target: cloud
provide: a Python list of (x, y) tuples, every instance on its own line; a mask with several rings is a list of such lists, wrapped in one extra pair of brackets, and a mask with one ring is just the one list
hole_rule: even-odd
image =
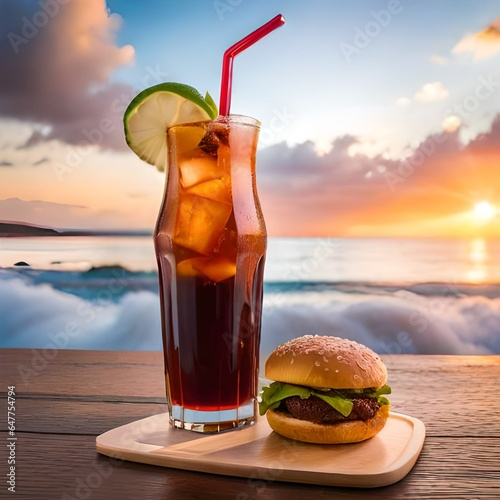
[(0, 163), (0, 167), (9, 167), (13, 166), (13, 163), (6, 161), (1, 161)]
[(437, 81), (435, 82), (430, 82), (425, 84), (417, 91), (413, 97), (413, 99), (405, 96), (403, 97), (399, 97), (395, 102), (395, 106), (403, 108), (409, 106), (413, 101), (426, 102), (431, 102), (440, 101), (445, 99), (449, 96), (449, 92), (441, 82)]
[(26, 222), (42, 226), (46, 226), (48, 220), (50, 220), (53, 227), (58, 228), (62, 228), (67, 227), (68, 220), (77, 220), (82, 218), (86, 213), (88, 209), (84, 206), (41, 201), (27, 201), (16, 198), (10, 198), (5, 200), (0, 200), (0, 220)]
[[(117, 103), (122, 95), (130, 96), (134, 93), (129, 86), (117, 83), (110, 83), (110, 78), (116, 69), (133, 62), (134, 50), (132, 46), (117, 47), (115, 37), (122, 20), (115, 14), (109, 14), (104, 0), (77, 0), (62, 3), (52, 2), (58, 8), (52, 12), (43, 10), (44, 2), (19, 2), (15, 0), (3, 0), (2, 5), (2, 24), (0, 30), (0, 59), (2, 63), (2, 77), (0, 81), (0, 115), (45, 125), (42, 133), (36, 130), (28, 141), (28, 146), (41, 141), (57, 139), (74, 144), (89, 143), (85, 133), (95, 138), (100, 146), (118, 149), (125, 148), (121, 124), (123, 102), (120, 110)], [(92, 136), (92, 131), (99, 131), (104, 133)]]
[(500, 17), (484, 29), (476, 33), (467, 35), (463, 38), (453, 47), (452, 52), (455, 53), (472, 53), (474, 60), (483, 60), (494, 56), (500, 53)]
[[(292, 146), (282, 143), (271, 146), (259, 152), (258, 168), (259, 190), (270, 233), (276, 236), (295, 235), (309, 236), (329, 234), (329, 221), (331, 221), (331, 232), (336, 234), (345, 232), (356, 213), (368, 205), (373, 186), (377, 185), (382, 192), (387, 190), (384, 178), (376, 169), (377, 165), (392, 165), (392, 161), (386, 161), (379, 157), (370, 158), (362, 154), (350, 156), (349, 149), (358, 141), (353, 136), (344, 136), (333, 141), (331, 151), (319, 156), (312, 141)], [(368, 172), (373, 172), (373, 177), (369, 179), (365, 177)]]
[[(347, 135), (333, 141), (331, 151), (320, 156), (310, 142), (292, 146), (282, 143), (260, 150), (257, 163), (259, 192), (269, 232), (274, 236), (351, 236), (361, 234), (361, 229), (380, 230), (380, 235), (396, 236), (387, 225), (392, 224), (416, 231), (418, 223), (451, 216), (469, 211), (477, 199), (486, 199), (500, 206), (500, 177), (498, 173), (498, 160), (500, 153), (500, 114), (493, 123), (490, 131), (481, 135), (465, 146), (459, 139), (459, 123), (449, 123), (449, 132), (439, 132), (426, 138), (404, 160), (388, 159), (381, 154), (370, 158), (363, 154), (353, 155), (349, 152), (359, 139)], [(443, 226), (441, 236), (451, 235), (452, 228)]]
[(436, 54), (432, 54), (430, 57), (430, 62), (437, 65), (444, 65), (448, 63), (448, 59), (446, 57)]
[(131, 229), (130, 220), (124, 221), (123, 215), (118, 208), (104, 208), (100, 209), (90, 206), (35, 200), (25, 200), (17, 198), (0, 199), (0, 220), (12, 222), (20, 222), (58, 229), (84, 229), (107, 230), (111, 228)]
[(441, 125), (444, 131), (449, 133), (453, 133), (457, 131), (462, 125), (462, 123), (463, 123), (461, 118), (455, 115), (450, 115), (445, 117), (442, 121)]
[(416, 92), (415, 96), (415, 100), (423, 102), (427, 102), (440, 101), (448, 98), (449, 92), (444, 86), (441, 82), (437, 81), (436, 82), (426, 83)]
[(49, 159), (46, 157), (44, 157), (32, 163), (32, 166), (38, 166), (45, 163), (49, 162)]
[(398, 107), (404, 107), (408, 106), (411, 102), (411, 99), (410, 99), (406, 97), (401, 97), (397, 99), (395, 103)]

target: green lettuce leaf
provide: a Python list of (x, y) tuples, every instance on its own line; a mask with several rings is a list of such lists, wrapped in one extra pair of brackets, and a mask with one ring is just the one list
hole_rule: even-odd
[(390, 404), (389, 400), (385, 397), (382, 395), (387, 394), (391, 394), (391, 389), (388, 385), (384, 385), (383, 387), (377, 390), (370, 393), (369, 394), (370, 397), (376, 398), (378, 403), (381, 405), (390, 405)]
[(327, 402), (331, 406), (345, 417), (346, 417), (351, 413), (353, 406), (353, 402), (341, 396), (336, 394), (331, 396), (330, 393), (325, 394), (320, 392), (312, 391), (312, 394)]
[(283, 383), (281, 382), (274, 382), (268, 387), (264, 387), (262, 394), (262, 401), (259, 405), (259, 412), (261, 416), (265, 414), (268, 408), (272, 409), (277, 408), (282, 400), (292, 396), (298, 396), (305, 400), (311, 395), (311, 391), (306, 387)]
[(374, 397), (379, 396), (385, 394), (391, 394), (391, 389), (388, 385), (384, 385), (383, 387), (369, 394), (369, 395)]
[[(282, 400), (292, 396), (298, 396), (305, 400), (313, 394), (326, 402), (341, 414), (346, 417), (351, 413), (353, 406), (352, 401), (341, 394), (334, 390), (324, 391), (316, 390), (312, 388), (279, 382), (272, 382), (269, 387), (263, 387), (259, 409), (260, 416), (264, 415), (269, 408), (273, 409), (277, 408)], [(389, 400), (382, 395), (391, 393), (391, 389), (388, 385), (384, 385), (381, 389), (349, 389), (349, 393), (360, 394), (376, 399), (379, 404), (384, 405), (390, 405)]]

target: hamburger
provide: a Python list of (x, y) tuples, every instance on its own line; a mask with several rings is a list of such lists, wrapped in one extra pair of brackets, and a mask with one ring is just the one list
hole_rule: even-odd
[(359, 442), (371, 438), (383, 429), (389, 416), (390, 404), (385, 396), (392, 392), (387, 383), (387, 370), (379, 356), (366, 346), (350, 340), (331, 336), (306, 335), (289, 341), (278, 346), (265, 363), (265, 377), (275, 381), (263, 389), (259, 406), (261, 415), (266, 415), (270, 427), (277, 433), (288, 438), (309, 443), (334, 444)]

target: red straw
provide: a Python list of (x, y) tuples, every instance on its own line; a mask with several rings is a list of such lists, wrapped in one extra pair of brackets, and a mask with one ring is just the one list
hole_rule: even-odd
[(280, 14), (268, 22), (236, 43), (226, 50), (223, 56), (221, 86), (219, 111), (220, 115), (225, 116), (229, 115), (230, 111), (231, 99), (232, 77), (233, 58), (271, 32), (285, 23), (284, 17)]

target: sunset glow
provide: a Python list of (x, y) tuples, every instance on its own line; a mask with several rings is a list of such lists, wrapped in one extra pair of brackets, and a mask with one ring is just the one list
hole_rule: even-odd
[(473, 211), (474, 215), (478, 222), (482, 223), (487, 222), (491, 220), (496, 216), (497, 210), (490, 202), (486, 201), (482, 201), (477, 203), (474, 207)]
[[(199, 8), (189, 8), (189, 2), (150, 2), (123, 2), (119, 0), (79, 0), (61, 3), (60, 12), (26, 44), (9, 35), (22, 33), (23, 21), (37, 16), (38, 2), (5, 2), (17, 6), (2, 21), (4, 46), (0, 48), (5, 73), (0, 81), (0, 219), (60, 228), (150, 230), (154, 225), (163, 194), (164, 175), (137, 158), (125, 144), (122, 119), (127, 104), (142, 89), (166, 81), (180, 81), (217, 97), (222, 52), (240, 36), (281, 12), (288, 22), (278, 33), (243, 54), (235, 65), (231, 112), (257, 117), (262, 122), (257, 159), (257, 184), (269, 236), (500, 238), (500, 94), (497, 79), (500, 50), (500, 32), (491, 28), (498, 16), (497, 2), (464, 0), (459, 14), (451, 2), (406, 2), (376, 37), (357, 35), (376, 21), (372, 13), (388, 7), (384, 1), (319, 2), (316, 9), (296, 0), (240, 2), (196, 2)], [(366, 36), (362, 47), (355, 44)], [(429, 26), (429, 15), (437, 21)]]

